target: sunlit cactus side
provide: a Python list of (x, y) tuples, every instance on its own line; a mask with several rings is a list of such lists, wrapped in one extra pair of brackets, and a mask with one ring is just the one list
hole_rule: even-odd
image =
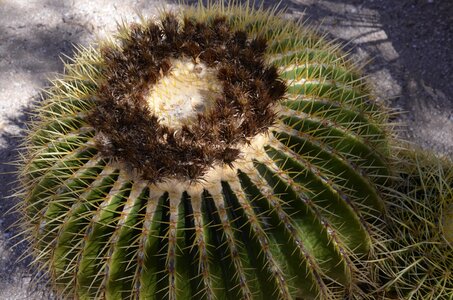
[(447, 159), (440, 159), (431, 154), (419, 151), (403, 151), (402, 156), (401, 179), (399, 189), (401, 194), (389, 203), (389, 218), (392, 219), (391, 238), (387, 259), (383, 260), (384, 288), (388, 299), (398, 299), (429, 300), (433, 299), (446, 300), (453, 300), (453, 163)]
[(231, 4), (188, 7), (175, 14), (164, 14), (158, 19), (120, 28), (115, 42), (105, 42), (98, 48), (81, 48), (72, 62), (65, 66), (65, 75), (53, 82), (45, 101), (38, 106), (23, 147), (20, 174), (22, 224), (38, 268), (47, 274), (56, 293), (63, 298), (150, 299), (365, 299), (375, 288), (371, 262), (383, 251), (385, 237), (382, 220), (388, 189), (384, 189), (392, 178), (391, 137), (385, 111), (376, 105), (359, 71), (337, 45), (327, 42), (300, 23), (282, 18), (281, 12)]

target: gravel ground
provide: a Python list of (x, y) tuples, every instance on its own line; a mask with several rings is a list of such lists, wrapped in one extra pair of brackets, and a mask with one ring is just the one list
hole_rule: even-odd
[[(341, 41), (357, 60), (370, 61), (364, 69), (377, 97), (399, 112), (395, 120), (405, 124), (402, 136), (423, 147), (453, 158), (453, 83), (453, 57), (451, 53), (453, 44), (453, 2), (449, 0), (333, 0), (327, 1), (305, 0), (284, 0), (282, 4), (287, 7), (288, 17), (303, 18), (310, 24), (318, 26), (331, 37)], [(63, 71), (63, 64), (60, 58), (62, 53), (71, 56), (75, 44), (87, 45), (100, 37), (107, 36), (115, 30), (117, 21), (136, 19), (138, 13), (148, 16), (154, 15), (158, 9), (176, 7), (176, 1), (114, 0), (89, 1), (85, 0), (62, 1), (54, 0), (0, 0), (0, 299), (52, 299), (44, 284), (30, 285), (31, 273), (27, 266), (28, 261), (15, 262), (27, 250), (22, 246), (12, 247), (17, 241), (14, 230), (8, 229), (17, 216), (5, 214), (18, 200), (6, 197), (12, 194), (15, 177), (10, 172), (14, 169), (10, 164), (14, 159), (30, 103), (40, 98), (39, 91), (48, 85), (48, 79)], [(265, 1), (265, 5), (270, 6), (274, 1)]]

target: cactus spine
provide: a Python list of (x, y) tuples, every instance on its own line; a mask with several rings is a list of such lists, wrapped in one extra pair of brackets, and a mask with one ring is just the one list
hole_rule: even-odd
[[(295, 22), (282, 19), (276, 11), (254, 10), (247, 6), (212, 4), (185, 9), (175, 16), (166, 13), (159, 21), (121, 27), (117, 43), (106, 43), (100, 48), (82, 48), (61, 79), (55, 81), (29, 130), (21, 171), (24, 223), (37, 261), (48, 274), (58, 294), (66, 298), (146, 299), (239, 298), (324, 299), (365, 298), (374, 285), (369, 262), (383, 243), (381, 217), (385, 210), (383, 188), (391, 176), (389, 136), (385, 112), (375, 104), (358, 72), (336, 45), (330, 44)], [(171, 88), (188, 79), (197, 90), (189, 95)], [(230, 69), (221, 63), (236, 64), (237, 69)], [(186, 34), (193, 38), (184, 40)]]
[(400, 194), (388, 203), (389, 217), (392, 221), (389, 230), (391, 234), (391, 241), (388, 245), (387, 259), (382, 260), (382, 272), (384, 279), (384, 288), (389, 299), (418, 299), (429, 300), (434, 299), (449, 300), (453, 298), (453, 226), (453, 163), (446, 159), (438, 159), (431, 154), (419, 151), (405, 150), (402, 154), (401, 173), (402, 179), (399, 183)]

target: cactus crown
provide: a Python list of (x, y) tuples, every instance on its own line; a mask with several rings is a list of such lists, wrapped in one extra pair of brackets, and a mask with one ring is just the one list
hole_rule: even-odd
[[(266, 50), (266, 40), (258, 37), (249, 40), (245, 31), (233, 31), (227, 23), (225, 17), (216, 17), (209, 23), (186, 18), (181, 25), (175, 16), (168, 14), (163, 18), (161, 26), (151, 22), (143, 26), (134, 26), (127, 37), (121, 40), (121, 47), (106, 47), (101, 51), (105, 65), (105, 78), (96, 95), (96, 104), (87, 121), (98, 131), (96, 139), (98, 148), (107, 157), (111, 157), (125, 164), (127, 168), (140, 173), (142, 178), (152, 181), (160, 181), (171, 178), (198, 179), (208, 168), (218, 164), (231, 163), (241, 154), (240, 146), (249, 143), (254, 136), (265, 131), (275, 121), (275, 112), (270, 107), (285, 94), (285, 85), (278, 77), (276, 67), (264, 65), (264, 54)], [(186, 85), (174, 86), (178, 78), (185, 81)], [(199, 80), (197, 88), (197, 81), (190, 81), (191, 77)]]
[[(366, 298), (374, 284), (371, 262), (384, 239), (381, 219), (384, 209), (382, 188), (392, 175), (389, 153), (391, 149), (385, 112), (375, 104), (358, 72), (336, 45), (327, 42), (295, 22), (280, 18), (275, 11), (254, 10), (246, 6), (218, 4), (185, 9), (178, 18), (166, 13), (160, 20), (120, 28), (119, 43), (108, 43), (99, 49), (81, 49), (62, 79), (55, 81), (47, 100), (38, 108), (36, 121), (30, 126), (21, 171), (23, 223), (38, 262), (47, 271), (58, 294), (73, 298), (142, 299), (242, 298), (323, 299)], [(193, 80), (190, 94), (172, 87), (183, 87), (184, 80)]]

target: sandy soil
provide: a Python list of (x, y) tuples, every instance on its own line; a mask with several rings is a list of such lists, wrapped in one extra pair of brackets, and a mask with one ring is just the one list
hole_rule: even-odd
[[(404, 123), (402, 136), (419, 145), (453, 158), (453, 76), (453, 57), (451, 53), (453, 42), (453, 2), (446, 0), (324, 0), (283, 0), (289, 17), (306, 19), (308, 23), (318, 26), (331, 37), (341, 41), (357, 60), (372, 60), (364, 67), (377, 98), (401, 113), (394, 120)], [(44, 285), (30, 285), (31, 273), (27, 266), (28, 261), (15, 262), (27, 250), (22, 246), (12, 248), (17, 241), (14, 230), (8, 228), (16, 219), (15, 215), (6, 215), (6, 211), (18, 201), (14, 198), (8, 198), (14, 187), (14, 174), (5, 174), (15, 169), (9, 165), (14, 159), (31, 101), (40, 99), (39, 92), (48, 85), (48, 79), (63, 71), (63, 64), (60, 58), (62, 53), (71, 56), (75, 44), (87, 45), (100, 37), (107, 36), (115, 30), (117, 21), (123, 19), (130, 21), (137, 18), (137, 12), (150, 17), (161, 7), (175, 8), (177, 1), (113, 0), (109, 1), (103, 0), (94, 1), (82, 0), (61, 1), (55, 0), (0, 0), (0, 299), (47, 299), (52, 298)], [(270, 6), (274, 1), (265, 1), (265, 5)]]

